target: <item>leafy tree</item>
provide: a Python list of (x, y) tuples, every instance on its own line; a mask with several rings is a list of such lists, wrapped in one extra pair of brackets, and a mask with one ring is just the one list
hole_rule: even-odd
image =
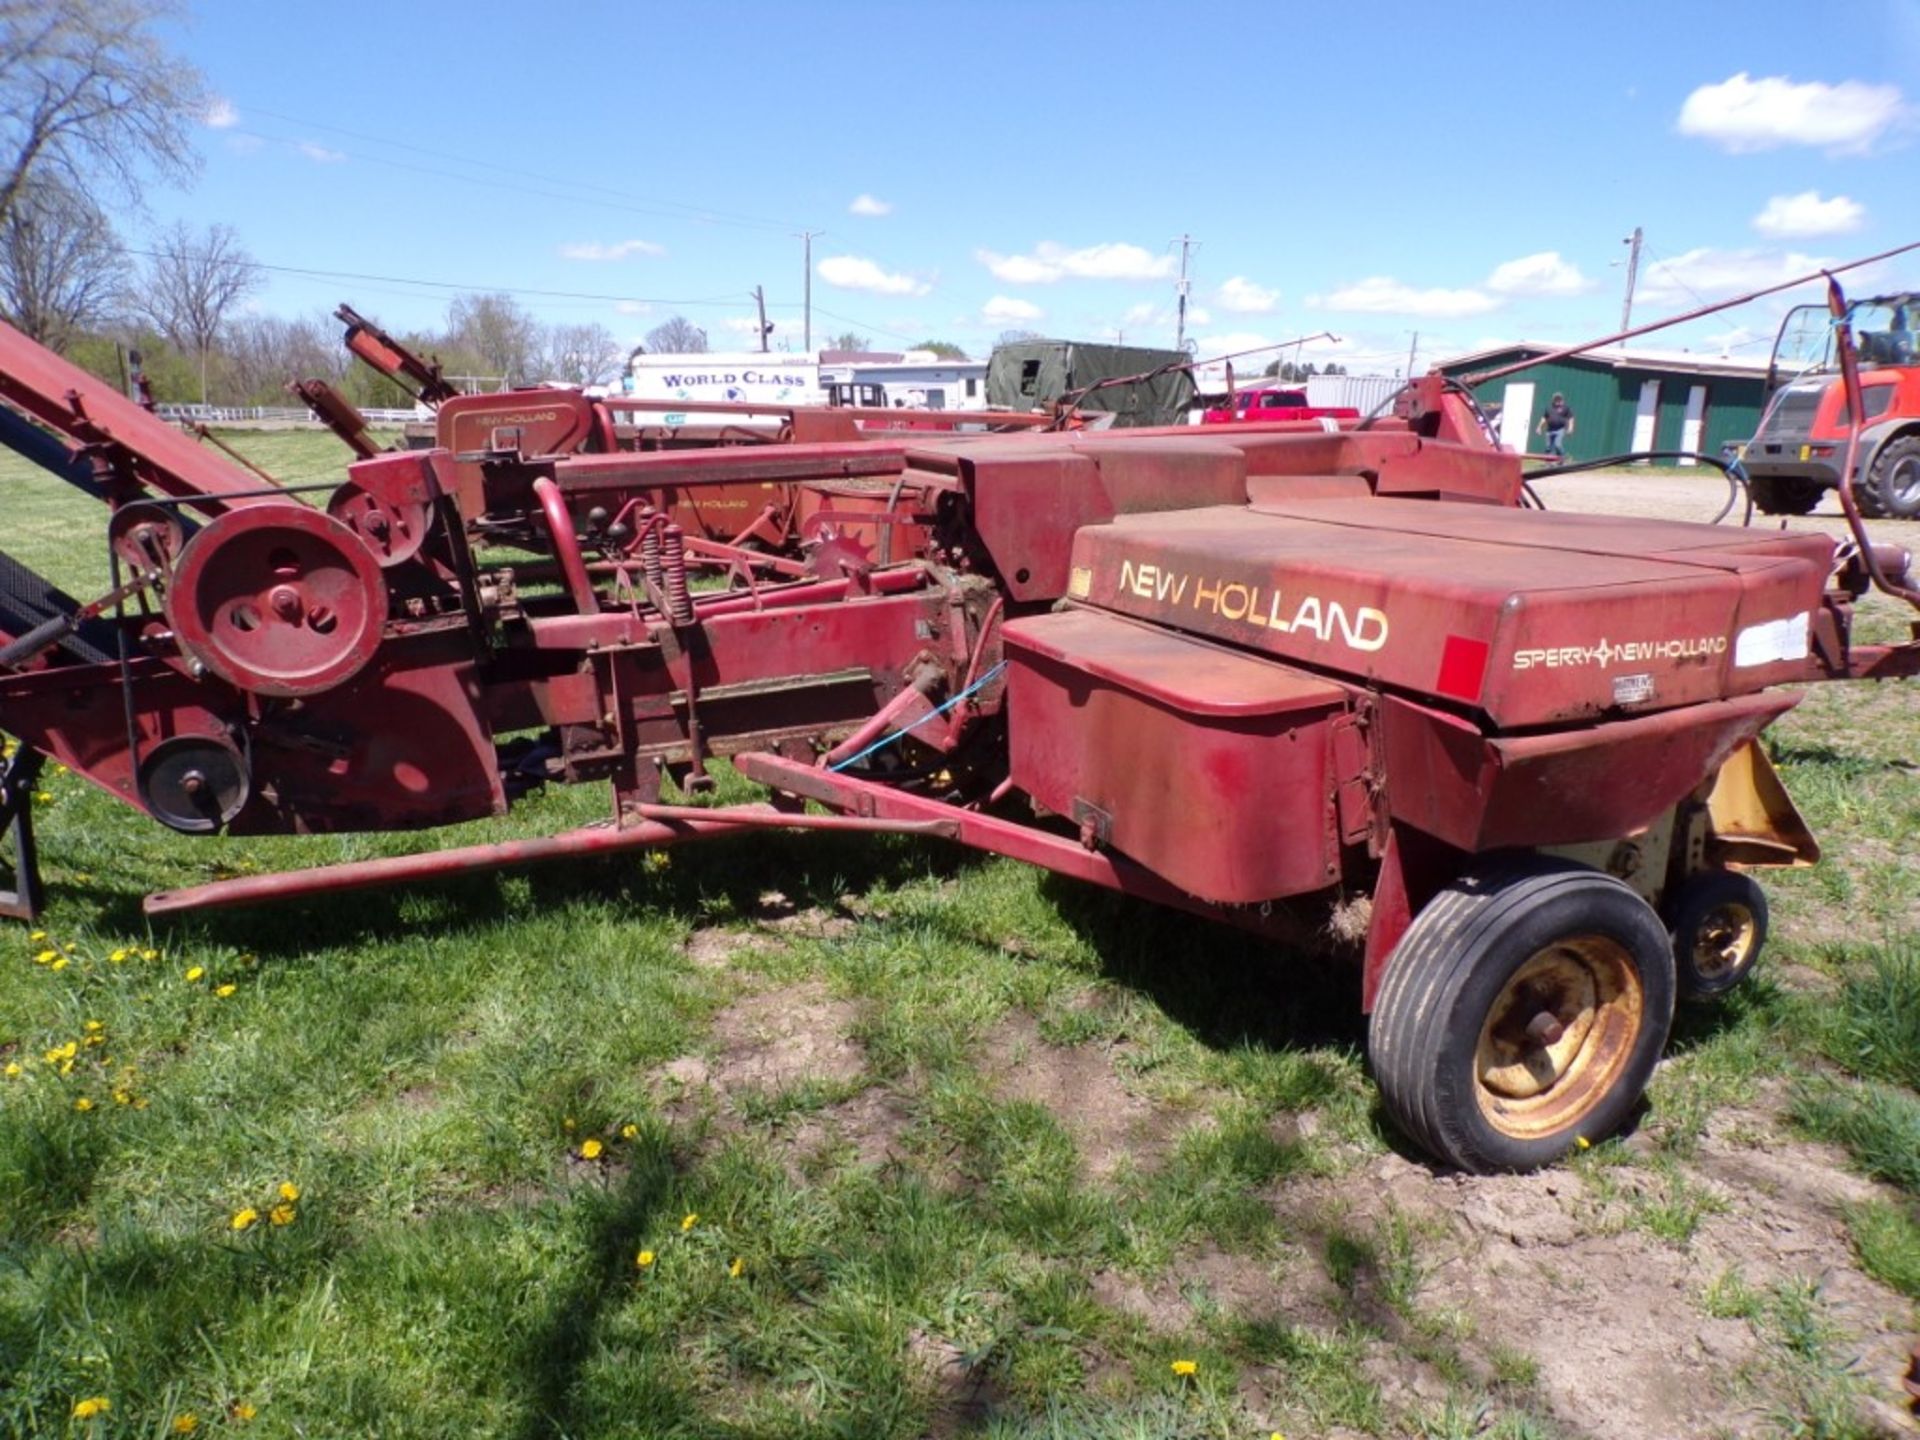
[(125, 258), (107, 219), (96, 205), (55, 178), (28, 181), (0, 221), (0, 304), (8, 321), (30, 338), (57, 351), (64, 351), (79, 334), (101, 323), (122, 299)]
[(102, 191), (137, 200), (141, 173), (148, 165), (176, 180), (191, 175), (198, 164), (190, 140), (191, 125), (205, 110), (206, 94), (201, 72), (165, 48), (151, 31), (180, 12), (169, 0), (0, 0), (0, 219), (14, 209), (30, 179), (43, 179), (102, 201)]
[(137, 308), (176, 347), (197, 355), (201, 370), (200, 401), (206, 401), (208, 360), (222, 327), (235, 306), (260, 284), (260, 272), (240, 245), (233, 228), (218, 224), (197, 235), (182, 221), (155, 240)]
[(707, 353), (710, 349), (706, 333), (683, 316), (675, 315), (648, 331), (645, 338), (645, 349), (651, 353), (678, 354)]
[(825, 342), (825, 348), (833, 350), (860, 352), (869, 351), (872, 343), (870, 337), (849, 331), (832, 337)]
[(951, 342), (936, 340), (926, 340), (914, 348), (930, 352), (939, 358), (965, 361), (970, 357), (963, 348)]
[(225, 328), (220, 337), (227, 391), (238, 404), (282, 405), (289, 403), (285, 388), (290, 380), (316, 378), (337, 384), (346, 373), (348, 356), (325, 321), (314, 317), (286, 318), (262, 315), (240, 317)]

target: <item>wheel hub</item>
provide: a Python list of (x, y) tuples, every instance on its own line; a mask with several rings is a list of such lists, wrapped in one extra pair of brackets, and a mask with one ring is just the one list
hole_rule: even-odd
[(1758, 934), (1757, 920), (1748, 906), (1730, 901), (1707, 912), (1696, 930), (1693, 949), (1693, 966), (1704, 980), (1716, 980), (1736, 972), (1749, 960)]

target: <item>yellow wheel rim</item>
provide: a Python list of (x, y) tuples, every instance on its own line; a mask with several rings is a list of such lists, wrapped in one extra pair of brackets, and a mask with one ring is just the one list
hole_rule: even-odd
[(1610, 1092), (1629, 1063), (1642, 1025), (1645, 1000), (1641, 977), (1626, 948), (1606, 936), (1590, 935), (1559, 940), (1535, 953), (1511, 976), (1485, 1016), (1475, 1053), (1476, 1096), (1485, 1119), (1504, 1134), (1518, 1140), (1539, 1140), (1578, 1125)]
[(1736, 974), (1751, 961), (1758, 938), (1758, 924), (1753, 911), (1744, 903), (1729, 901), (1708, 910), (1696, 927), (1693, 945), (1693, 968), (1701, 980), (1712, 982)]

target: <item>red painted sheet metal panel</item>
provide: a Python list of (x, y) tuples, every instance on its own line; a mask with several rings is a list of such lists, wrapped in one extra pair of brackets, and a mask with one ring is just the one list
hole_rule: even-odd
[(1566, 730), (1521, 737), (1489, 737), (1456, 716), (1392, 697), (1379, 707), (1388, 801), (1393, 817), (1462, 850), (1480, 852), (1507, 847), (1579, 843), (1622, 836), (1651, 823), (1718, 770), (1726, 757), (1798, 701), (1797, 692), (1774, 691)]
[(1423, 695), (1438, 694), (1485, 712), (1502, 728), (1559, 723), (1680, 706), (1760, 689), (1804, 674), (1806, 637), (1826, 576), (1825, 559), (1801, 542), (1741, 545), (1732, 532), (1651, 522), (1650, 532), (1623, 521), (1608, 529), (1558, 526), (1556, 518), (1481, 506), (1373, 499), (1302, 501), (1282, 507), (1226, 507), (1116, 520), (1083, 529), (1076, 538), (1069, 594), (1105, 608), (1313, 664), (1334, 673)]
[(1220, 903), (1250, 903), (1318, 890), (1338, 878), (1337, 808), (1331, 762), (1332, 722), (1347, 707), (1346, 689), (1275, 664), (1088, 611), (1069, 611), (1010, 622), (1004, 628), (1013, 781), (1048, 809), (1072, 818), (1093, 812), (1111, 847), (1199, 898)]

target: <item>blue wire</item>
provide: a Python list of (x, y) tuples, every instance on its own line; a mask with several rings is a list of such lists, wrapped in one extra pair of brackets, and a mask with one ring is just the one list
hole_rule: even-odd
[(896, 742), (921, 725), (949, 711), (983, 688), (1006, 668), (1006, 662), (1002, 661), (995, 664), (973, 684), (915, 722), (876, 741), (847, 759), (828, 768), (835, 773), (843, 771), (876, 752)]

